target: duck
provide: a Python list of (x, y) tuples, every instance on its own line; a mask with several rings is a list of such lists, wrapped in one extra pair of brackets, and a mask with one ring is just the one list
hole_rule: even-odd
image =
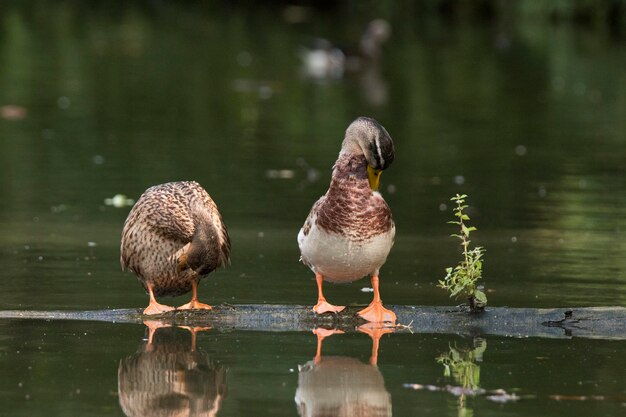
[(331, 183), (328, 190), (313, 206), (298, 234), (297, 239), (301, 254), (301, 262), (310, 268), (316, 277), (318, 292), (318, 301), (312, 310), (317, 314), (341, 312), (345, 307), (329, 304), (323, 294), (323, 281), (334, 283), (349, 283), (370, 275), (374, 294), (372, 302), (357, 314), (366, 321), (380, 323), (397, 321), (395, 313), (383, 306), (379, 289), (379, 273), (393, 245), (396, 231), (390, 208), (378, 191), (382, 172), (390, 166), (395, 156), (394, 143), (386, 129), (373, 118), (359, 117), (350, 124), (346, 130), (339, 155), (333, 167)]
[(157, 302), (156, 297), (167, 296), (176, 296), (192, 292), (191, 301), (177, 309), (204, 309), (209, 310), (213, 307), (198, 301), (197, 288), (200, 280), (216, 269), (230, 263), (231, 244), (229, 234), (216, 204), (205, 189), (196, 181), (180, 181), (161, 184), (149, 188), (142, 194), (129, 213), (122, 230), (120, 255), (121, 269), (133, 271), (149, 296), (149, 305), (143, 311), (144, 315), (161, 314), (176, 309)]

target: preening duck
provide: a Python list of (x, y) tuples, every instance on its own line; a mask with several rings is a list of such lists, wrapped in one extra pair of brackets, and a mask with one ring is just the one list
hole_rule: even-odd
[(323, 281), (342, 283), (355, 281), (370, 274), (374, 297), (370, 305), (357, 314), (369, 322), (395, 322), (396, 316), (392, 311), (383, 307), (379, 290), (379, 271), (386, 259), (394, 242), (395, 228), (390, 208), (378, 191), (381, 173), (393, 162), (395, 153), (392, 139), (384, 127), (372, 118), (360, 117), (350, 124), (346, 131), (339, 156), (333, 168), (332, 180), (328, 191), (313, 206), (298, 236), (302, 262), (315, 273), (318, 287), (318, 303), (312, 308), (317, 314), (342, 311), (346, 306), (335, 306), (327, 302), (322, 291)]
[(150, 305), (144, 310), (144, 314), (158, 314), (175, 309), (156, 302), (156, 296), (177, 296), (192, 291), (192, 300), (178, 309), (212, 309), (210, 305), (199, 303), (197, 296), (197, 286), (200, 280), (218, 267), (229, 262), (231, 244), (228, 232), (216, 205), (207, 192), (197, 182), (171, 182), (151, 187), (145, 191), (131, 210), (125, 222), (122, 233), (120, 261), (123, 269), (133, 271), (150, 296)]

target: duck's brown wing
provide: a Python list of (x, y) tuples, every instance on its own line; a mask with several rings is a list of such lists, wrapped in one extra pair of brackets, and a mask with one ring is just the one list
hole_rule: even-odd
[(221, 237), (220, 252), (220, 266), (230, 265), (231, 240), (226, 227), (223, 221), (220, 213), (218, 211), (219, 220), (219, 224), (216, 225), (218, 229), (219, 233)]
[(195, 228), (194, 221), (189, 211), (189, 206), (186, 202), (183, 195), (179, 193), (168, 184), (163, 184), (148, 189), (140, 198), (130, 212), (124, 226), (122, 233), (120, 261), (123, 269), (131, 269), (137, 272), (140, 261), (136, 258), (150, 248), (154, 248), (157, 241), (162, 245), (167, 241), (170, 250), (180, 248), (192, 240)]
[(203, 228), (203, 236), (215, 236), (218, 244), (218, 261), (217, 266), (224, 266), (230, 262), (231, 241), (225, 224), (216, 204), (207, 192), (198, 183), (192, 182), (188, 185), (193, 188), (194, 195), (196, 203), (191, 205), (192, 214), (195, 220), (196, 234), (200, 231), (196, 228)]

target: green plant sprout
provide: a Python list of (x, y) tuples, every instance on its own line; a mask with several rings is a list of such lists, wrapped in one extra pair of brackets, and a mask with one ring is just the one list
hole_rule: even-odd
[(482, 276), (482, 271), (483, 257), (485, 249), (481, 247), (476, 247), (470, 250), (470, 233), (478, 229), (472, 226), (468, 227), (466, 223), (471, 218), (463, 211), (469, 206), (465, 204), (467, 195), (457, 195), (450, 200), (456, 203), (456, 207), (453, 210), (456, 220), (447, 222), (459, 226), (460, 234), (452, 234), (451, 236), (460, 239), (463, 252), (463, 259), (457, 266), (446, 268), (447, 275), (444, 279), (439, 281), (438, 286), (450, 292), (450, 297), (457, 298), (462, 295), (467, 296), (469, 303), (470, 311), (476, 313), (483, 311), (487, 303), (487, 298), (484, 292), (477, 288), (477, 282)]

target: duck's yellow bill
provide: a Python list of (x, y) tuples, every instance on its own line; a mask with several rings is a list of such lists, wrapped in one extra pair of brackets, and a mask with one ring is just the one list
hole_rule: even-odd
[(368, 175), (369, 184), (372, 190), (374, 191), (378, 191), (380, 182), (380, 177), (382, 173), (382, 170), (376, 169), (368, 165), (367, 169)]

